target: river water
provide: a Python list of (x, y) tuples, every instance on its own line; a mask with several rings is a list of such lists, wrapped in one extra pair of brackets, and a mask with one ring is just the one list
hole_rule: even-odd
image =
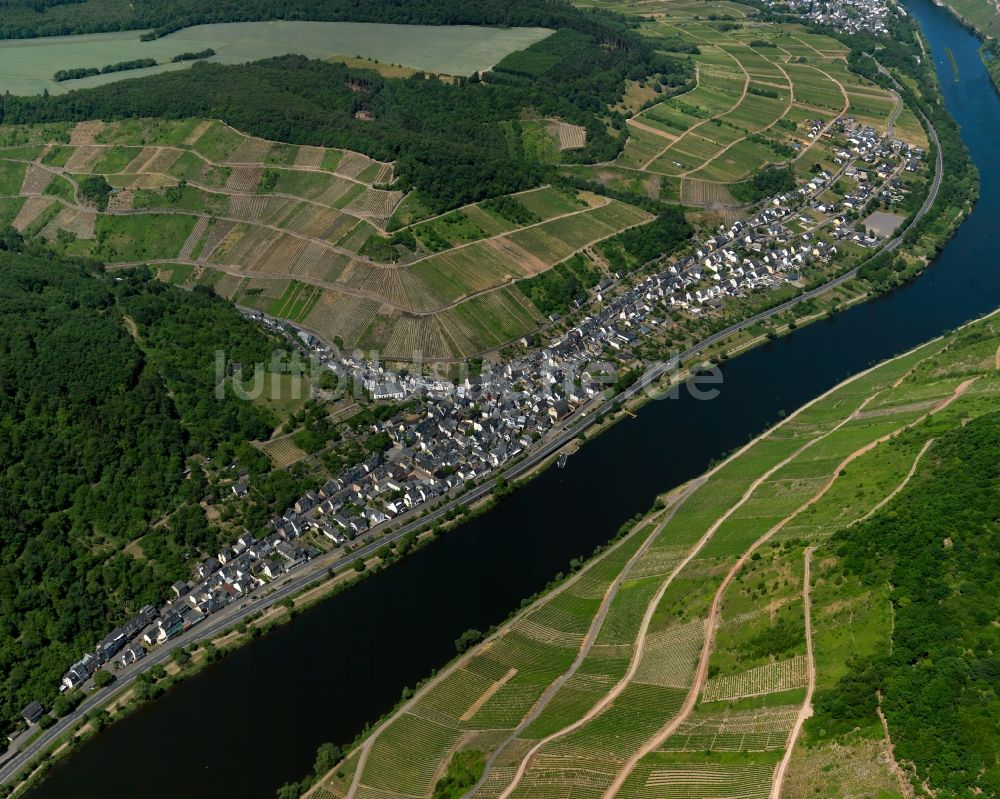
[[(344, 743), (394, 704), (404, 686), (414, 684), (454, 656), (453, 640), (470, 627), (485, 629), (498, 622), (574, 558), (608, 539), (625, 519), (649, 507), (657, 494), (702, 472), (708, 463), (748, 440), (778, 418), (853, 373), (1000, 305), (1000, 102), (978, 57), (978, 40), (929, 0), (907, 0), (906, 7), (918, 18), (931, 45), (945, 97), (982, 176), (981, 201), (932, 268), (907, 287), (727, 362), (720, 397), (699, 402), (683, 391), (678, 399), (648, 403), (635, 418), (618, 424), (573, 455), (564, 470), (551, 469), (480, 518), (360, 586), (313, 609), (271, 635), (241, 649), (100, 734), (60, 765), (30, 795), (36, 799), (65, 799), (103, 795), (140, 796), (150, 799), (215, 799), (220, 796), (271, 799), (277, 787), (310, 771), (316, 746), (325, 741)], [(944, 48), (953, 52), (961, 78), (956, 83)]]

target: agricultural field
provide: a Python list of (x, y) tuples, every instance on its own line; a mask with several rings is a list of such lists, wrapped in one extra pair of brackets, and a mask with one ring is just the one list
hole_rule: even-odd
[[(90, 122), (59, 131), (55, 142), (48, 126), (0, 132), (0, 138), (20, 142), (0, 152), (0, 196), (10, 200), (5, 216), (24, 234), (41, 236), (54, 248), (69, 254), (99, 257), (111, 266), (158, 262), (166, 279), (192, 286), (191, 274), (232, 301), (289, 320), (341, 346), (377, 350), (385, 357), (411, 359), (418, 352), (433, 360), (461, 360), (500, 347), (536, 330), (545, 321), (538, 310), (514, 285), (623, 230), (652, 220), (652, 215), (630, 204), (586, 192), (544, 186), (431, 217), (417, 208), (411, 223), (400, 226), (397, 213), (409, 195), (392, 187), (393, 166), (354, 152), (316, 147), (297, 147), (245, 135), (220, 121), (142, 119), (110, 123)], [(76, 195), (80, 182), (102, 177), (111, 187), (106, 208), (92, 208)], [(648, 192), (664, 194), (662, 176), (648, 176)], [(573, 145), (581, 131), (556, 128)]]
[(264, 443), (260, 448), (268, 457), (276, 469), (284, 469), (304, 458), (307, 454), (300, 450), (287, 436)]
[(803, 407), (698, 479), (661, 495), (653, 509), (593, 559), (426, 683), (306, 795), (318, 797), (428, 797), (456, 752), (473, 750), (486, 761), (472, 797), (671, 797), (868, 796), (866, 788), (886, 797), (904, 795), (903, 777), (893, 759), (891, 742), (875, 717), (870, 728), (833, 741), (808, 721), (827, 690), (855, 668), (855, 657), (884, 653), (893, 643), (890, 585), (843, 578), (835, 557), (841, 533), (895, 508), (913, 474), (934, 465), (935, 441), (1000, 410), (1000, 322), (997, 313), (859, 374)]
[[(626, 182), (614, 172), (631, 173), (632, 191), (652, 197), (649, 189), (636, 191), (648, 176), (671, 181), (680, 193), (661, 193), (661, 199), (719, 211), (730, 205), (738, 207), (729, 197), (728, 185), (744, 181), (767, 165), (810, 163), (821, 137), (812, 133), (812, 124), (818, 120), (825, 129), (840, 116), (853, 115), (859, 123), (884, 131), (898, 101), (892, 94), (848, 71), (846, 61), (848, 51), (841, 43), (793, 24), (758, 23), (747, 18), (747, 9), (724, 3), (711, 3), (711, 11), (722, 19), (740, 20), (738, 24), (710, 24), (704, 5), (672, 3), (661, 8), (643, 5), (642, 31), (653, 40), (697, 45), (699, 52), (688, 56), (696, 66), (697, 83), (685, 92), (661, 98), (632, 86), (624, 102), (628, 139), (622, 152), (615, 161), (590, 168), (596, 180), (617, 189)], [(896, 134), (917, 146), (926, 146), (926, 136), (913, 114), (905, 109), (896, 126)], [(636, 15), (638, 9), (630, 4), (597, 2), (597, 6)], [(566, 170), (582, 176), (586, 167), (565, 166)]]
[[(58, 93), (163, 71), (191, 67), (192, 61), (170, 63), (170, 59), (179, 53), (214, 49), (213, 63), (238, 64), (295, 52), (312, 58), (361, 57), (369, 59), (435, 73), (464, 76), (499, 63), (507, 54), (525, 48), (551, 34), (544, 28), (500, 28), (469, 26), (422, 26), (374, 23), (273, 21), (220, 23), (189, 27), (148, 42), (140, 42), (137, 34), (130, 31), (6, 41), (0, 49), (0, 72), (4, 77), (4, 89), (16, 94)], [(56, 70), (84, 67), (101, 68), (109, 63), (149, 57), (158, 61), (157, 66), (59, 82), (52, 78)]]

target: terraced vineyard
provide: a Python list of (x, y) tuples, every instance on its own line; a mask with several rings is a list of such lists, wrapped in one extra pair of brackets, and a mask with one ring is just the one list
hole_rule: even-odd
[[(811, 715), (815, 685), (843, 675), (849, 657), (887, 645), (891, 637), (886, 587), (870, 586), (845, 600), (843, 582), (827, 587), (822, 575), (833, 554), (828, 542), (833, 533), (888, 507), (921, 460), (932, 459), (934, 438), (1000, 406), (1000, 318), (996, 314), (851, 378), (800, 409), (703, 476), (662, 496), (653, 510), (601, 554), (435, 676), (372, 732), (310, 795), (343, 799), (429, 797), (455, 752), (470, 749), (485, 755), (485, 771), (468, 796), (496, 799), (546, 797), (775, 797), (791, 785), (792, 795), (812, 795), (799, 770), (810, 768), (814, 755), (799, 743), (803, 723)], [(889, 744), (866, 739), (856, 746), (838, 749), (842, 769), (891, 786), (895, 780)], [(813, 594), (837, 596), (813, 610)]]
[[(300, 147), (247, 136), (217, 120), (140, 120), (0, 128), (0, 216), (26, 235), (40, 236), (65, 253), (98, 257), (113, 267), (146, 262), (199, 268), (186, 271), (196, 281), (210, 266), (215, 290), (233, 301), (289, 320), (347, 348), (374, 349), (389, 358), (463, 359), (506, 344), (537, 329), (544, 320), (540, 312), (513, 284), (540, 273), (594, 243), (652, 218), (650, 214), (626, 203), (583, 192), (543, 187), (516, 196), (526, 220), (517, 225), (489, 207), (474, 205), (402, 226), (396, 217), (408, 195), (393, 185), (393, 166), (354, 152), (316, 147)], [(101, 176), (113, 187), (106, 208), (93, 208), (77, 197), (79, 183), (90, 176)], [(559, 123), (552, 130), (570, 148), (582, 146), (584, 130)]]
[[(211, 268), (215, 290), (236, 303), (282, 316), (344, 348), (372, 350), (389, 359), (461, 360), (503, 347), (547, 324), (544, 315), (516, 286), (625, 229), (646, 223), (653, 216), (621, 198), (686, 204), (693, 222), (708, 229), (746, 214), (737, 185), (768, 164), (794, 163), (797, 176), (807, 178), (818, 164), (836, 173), (834, 140), (824, 134), (844, 115), (883, 130), (894, 115), (896, 134), (921, 147), (928, 141), (915, 116), (893, 94), (849, 72), (844, 45), (795, 25), (756, 22), (745, 7), (713, 0), (718, 19), (706, 18), (704, 4), (658, 0), (644, 5), (639, 27), (648, 38), (697, 46), (699, 52), (685, 55), (696, 66), (696, 84), (672, 97), (661, 86), (628, 81), (619, 110), (626, 115), (627, 143), (614, 160), (594, 165), (571, 163), (587, 141), (587, 130), (558, 119), (525, 120), (542, 161), (572, 177), (605, 185), (614, 198), (565, 187), (544, 186), (517, 194), (507, 211), (490, 200), (433, 216), (395, 180), (395, 166), (353, 151), (276, 142), (246, 135), (215, 119), (159, 119), (0, 127), (0, 219), (68, 254), (94, 256), (121, 266), (144, 262), (192, 266), (192, 282)], [(106, 210), (86, 206), (76, 195), (81, 179), (101, 174), (113, 188)], [(277, 302), (298, 286), (311, 287), (307, 302)], [(602, 257), (594, 257), (595, 273), (608, 272)], [(623, 11), (614, 0), (600, 0), (596, 4)]]
[[(838, 117), (848, 116), (884, 132), (897, 100), (892, 94), (848, 71), (846, 60), (848, 52), (844, 45), (829, 37), (810, 33), (802, 25), (755, 22), (749, 9), (730, 3), (713, 3), (712, 9), (726, 24), (715, 23), (702, 4), (657, 1), (643, 4), (641, 28), (651, 39), (696, 45), (700, 52), (689, 56), (696, 66), (697, 83), (690, 91), (660, 99), (643, 93), (644, 105), (630, 108), (627, 145), (615, 161), (593, 167), (570, 167), (574, 174), (586, 175), (613, 188), (622, 189), (622, 174), (633, 174), (633, 180), (652, 175), (680, 182), (680, 201), (712, 210), (720, 221), (732, 221), (730, 206), (739, 206), (728, 192), (732, 184), (744, 181), (769, 164), (832, 162), (833, 150), (823, 134)], [(916, 146), (927, 147), (927, 137), (909, 109), (903, 109), (895, 133)], [(610, 0), (593, 5), (631, 14), (639, 13), (635, 7)], [(675, 200), (675, 196), (664, 193), (662, 199)]]

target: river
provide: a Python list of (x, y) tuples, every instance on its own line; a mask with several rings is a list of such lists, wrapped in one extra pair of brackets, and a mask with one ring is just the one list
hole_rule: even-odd
[[(470, 626), (485, 629), (502, 619), (575, 557), (590, 552), (630, 516), (648, 507), (658, 493), (701, 473), (710, 462), (762, 431), (769, 423), (857, 371), (1000, 305), (1000, 158), (997, 151), (1000, 105), (978, 56), (978, 40), (929, 0), (907, 0), (906, 7), (918, 18), (933, 49), (947, 105), (958, 122), (982, 177), (981, 201), (933, 266), (907, 287), (726, 362), (720, 397), (699, 402), (683, 391), (679, 399), (648, 403), (635, 418), (618, 424), (571, 456), (565, 469), (550, 469), (485, 515), (351, 591), (323, 603), (272, 634), (241, 649), (85, 743), (30, 794), (35, 799), (65, 799), (103, 795), (142, 796), (148, 799), (214, 799), (219, 796), (272, 799), (277, 787), (310, 771), (316, 746), (325, 740), (344, 743), (394, 704), (404, 686), (414, 684), (454, 656), (454, 639)], [(955, 83), (944, 48), (953, 52), (961, 79)]]

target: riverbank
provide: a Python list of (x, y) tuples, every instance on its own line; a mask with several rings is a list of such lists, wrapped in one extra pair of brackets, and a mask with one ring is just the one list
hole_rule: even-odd
[[(333, 782), (329, 783), (329, 787), (333, 789), (335, 795), (344, 795), (344, 791), (351, 792), (351, 784), (349, 777), (357, 765), (356, 758), (359, 752), (355, 751), (352, 755), (344, 764), (341, 773), (331, 774), (330, 778)], [(949, 235), (954, 232), (960, 222), (971, 210), (972, 203), (978, 195), (974, 195), (961, 202), (950, 217), (947, 213), (946, 208), (939, 209), (941, 219), (946, 226)], [(928, 265), (940, 247), (940, 242), (932, 248), (932, 253), (924, 262), (923, 266)], [(809, 321), (816, 321), (823, 316), (819, 314), (814, 314)], [(635, 400), (636, 405), (644, 404), (648, 399)], [(794, 324), (786, 329), (787, 333), (796, 328)], [(434, 682), (439, 682), (445, 675), (439, 675)], [(860, 298), (856, 298), (847, 304), (855, 304)], [(355, 779), (354, 785), (358, 784)]]
[(961, 25), (981, 39), (980, 58), (996, 90), (1000, 93), (1000, 42), (997, 38), (1000, 33), (1000, 10), (990, 11), (991, 3), (986, 0), (934, 0), (936, 5), (949, 11)]
[(993, 38), (986, 38), (980, 49), (980, 56), (996, 90), (1000, 93), (1000, 41)]

